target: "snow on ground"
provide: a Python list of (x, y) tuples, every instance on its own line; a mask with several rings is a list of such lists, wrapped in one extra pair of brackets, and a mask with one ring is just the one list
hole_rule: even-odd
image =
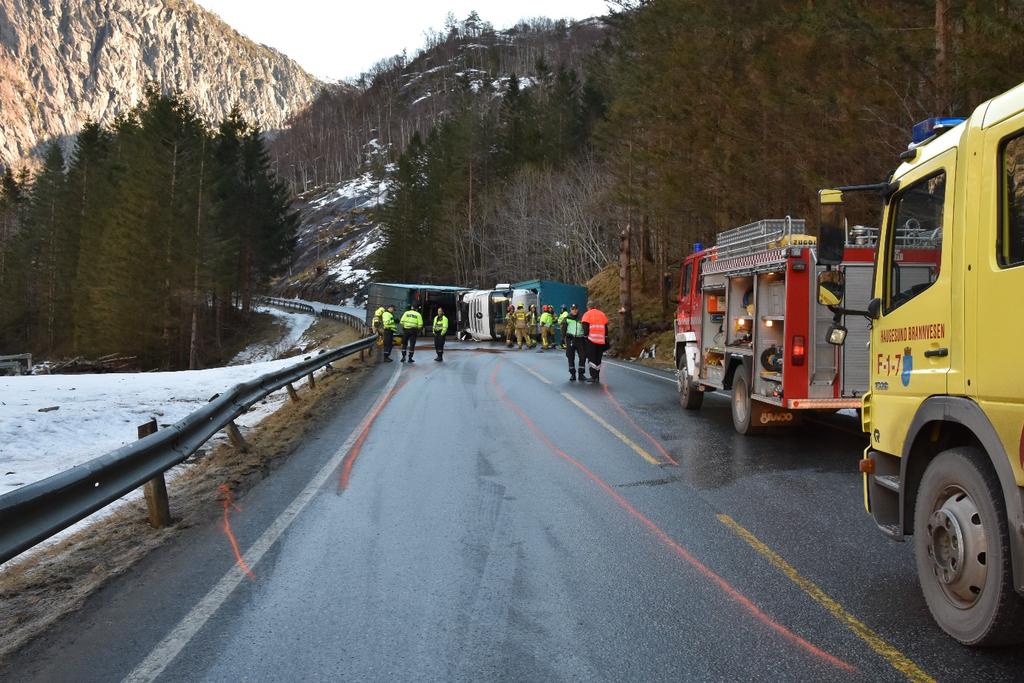
[(282, 310), (272, 307), (266, 307), (259, 311), (271, 314), (278, 318), (285, 328), (283, 336), (271, 342), (258, 342), (249, 346), (238, 354), (228, 363), (232, 366), (274, 360), (293, 347), (300, 345), (300, 341), (306, 331), (315, 321), (315, 316), (308, 314)]
[(356, 264), (365, 264), (367, 259), (379, 248), (381, 240), (380, 228), (375, 227), (362, 236), (359, 241), (348, 253), (345, 257), (330, 267), (329, 272), (338, 283), (349, 284), (367, 281), (372, 274), (368, 269), (358, 268)]
[[(211, 397), (240, 383), (297, 363), (308, 355), (288, 359), (197, 371), (0, 377), (0, 495), (85, 462), (136, 440), (138, 426), (155, 417), (162, 427), (171, 425), (207, 403)], [(280, 390), (236, 420), (240, 426), (251, 427), (275, 410), (287, 397), (287, 391)], [(46, 412), (38, 412), (51, 406), (59, 409)]]
[[(310, 202), (310, 207), (319, 208), (343, 199), (358, 200), (350, 209), (368, 209), (373, 208), (387, 201), (390, 180), (386, 177), (383, 179), (375, 178), (373, 174), (368, 171), (317, 198)], [(386, 169), (387, 173), (392, 170), (390, 166)]]

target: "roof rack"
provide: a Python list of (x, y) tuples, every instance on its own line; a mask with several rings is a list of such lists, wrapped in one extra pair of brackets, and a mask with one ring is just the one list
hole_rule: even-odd
[(722, 232), (717, 237), (717, 255), (718, 259), (747, 255), (792, 244), (814, 244), (814, 238), (806, 235), (804, 219), (793, 219), (787, 216), (783, 219), (765, 219)]

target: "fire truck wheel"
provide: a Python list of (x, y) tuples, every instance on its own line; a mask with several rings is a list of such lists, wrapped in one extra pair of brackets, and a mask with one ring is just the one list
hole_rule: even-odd
[(702, 405), (704, 394), (697, 383), (693, 381), (688, 369), (687, 363), (685, 357), (679, 359), (677, 371), (677, 387), (679, 394), (679, 400), (682, 407), (687, 410), (698, 410)]
[(736, 431), (743, 435), (755, 435), (763, 432), (765, 428), (758, 425), (761, 408), (759, 403), (752, 401), (748, 384), (743, 367), (737, 369), (733, 381), (731, 402), (733, 423)]
[(1014, 591), (1005, 507), (998, 479), (986, 461), (986, 456), (975, 447), (959, 447), (943, 451), (930, 462), (921, 480), (915, 506), (914, 525), (914, 548), (919, 580), (927, 604), (937, 623), (951, 636), (965, 645), (982, 646), (1002, 645), (1020, 642), (1024, 633), (1024, 600)]

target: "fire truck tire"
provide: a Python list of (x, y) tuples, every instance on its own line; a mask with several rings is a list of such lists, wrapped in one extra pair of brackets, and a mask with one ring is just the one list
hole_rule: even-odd
[(935, 620), (945, 632), (966, 646), (991, 646), (1018, 643), (1024, 638), (1024, 600), (1015, 591), (1013, 585), (1006, 510), (999, 482), (982, 452), (972, 447), (957, 447), (942, 452), (930, 462), (921, 480), (915, 505), (914, 526), (914, 548), (919, 581), (927, 604)]
[(762, 408), (760, 403), (751, 399), (749, 386), (744, 367), (740, 367), (736, 371), (732, 385), (731, 406), (734, 428), (740, 435), (752, 435), (763, 433), (766, 429), (759, 424), (760, 413)]
[(679, 400), (682, 407), (687, 410), (697, 410), (701, 408), (703, 400), (704, 394), (697, 383), (693, 381), (691, 376), (688, 371), (688, 366), (685, 357), (681, 357), (678, 361), (677, 376), (677, 387), (679, 394)]

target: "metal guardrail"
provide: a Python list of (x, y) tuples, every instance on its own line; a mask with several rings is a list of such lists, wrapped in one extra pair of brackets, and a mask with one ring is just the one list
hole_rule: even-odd
[(311, 313), (320, 317), (326, 317), (340, 321), (352, 327), (363, 336), (369, 336), (372, 332), (365, 321), (351, 314), (329, 308), (326, 305), (318, 309), (307, 303), (296, 300), (271, 297), (260, 297), (260, 301), (280, 307)]
[(83, 464), (0, 496), (0, 564), (6, 561), (117, 500), (184, 461), (217, 432), (232, 427), (235, 419), (268, 395), (295, 382), (332, 362), (373, 347), (376, 337), (367, 336), (357, 341), (307, 359), (290, 367), (250, 380), (214, 397), (209, 403), (170, 427)]

